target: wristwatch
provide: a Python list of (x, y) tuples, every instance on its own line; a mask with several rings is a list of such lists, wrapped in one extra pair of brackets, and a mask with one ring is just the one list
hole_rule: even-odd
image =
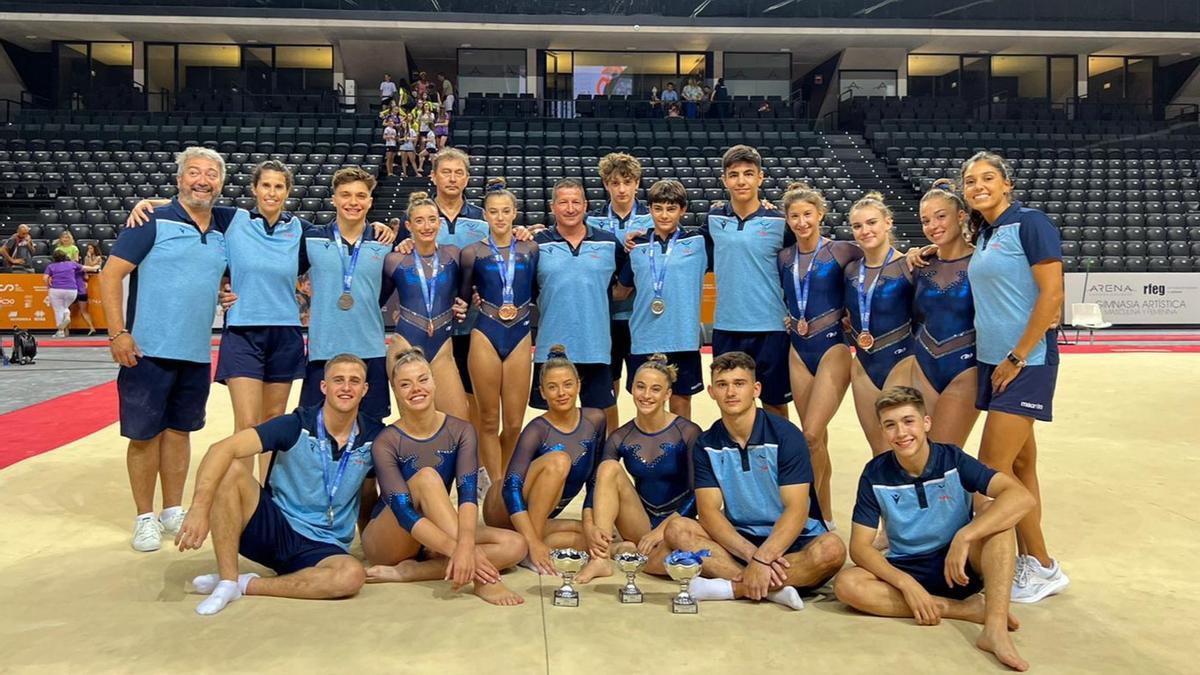
[(1017, 356), (1013, 351), (1009, 351), (1006, 356), (1006, 359), (1012, 364), (1018, 368), (1022, 368), (1026, 367), (1027, 363), (1025, 359)]

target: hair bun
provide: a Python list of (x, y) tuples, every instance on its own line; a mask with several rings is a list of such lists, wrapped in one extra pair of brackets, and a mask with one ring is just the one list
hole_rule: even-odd
[(652, 362), (664, 364), (668, 364), (668, 357), (663, 353), (655, 353), (650, 356), (647, 359), (648, 362)]
[(408, 198), (410, 203), (429, 198), (428, 192), (423, 191), (415, 191), (410, 194)]
[(549, 347), (548, 354), (548, 358), (567, 358), (567, 354), (566, 347), (561, 344), (554, 344)]
[(795, 181), (788, 184), (786, 188), (785, 192), (800, 191), (807, 191), (813, 189), (806, 182), (800, 181)]
[(501, 177), (494, 177), (487, 180), (485, 188), (485, 192), (492, 192), (506, 189), (506, 180)]
[(881, 202), (884, 202), (884, 197), (882, 193), (878, 191), (869, 191), (864, 195), (863, 200), (873, 200)]
[(423, 358), (425, 357), (424, 349), (418, 346), (414, 345), (397, 352), (395, 358), (398, 360), (404, 357), (411, 356), (417, 356)]
[(942, 190), (950, 192), (956, 192), (956, 186), (953, 180), (949, 178), (944, 177), (933, 181), (930, 189), (937, 190)]

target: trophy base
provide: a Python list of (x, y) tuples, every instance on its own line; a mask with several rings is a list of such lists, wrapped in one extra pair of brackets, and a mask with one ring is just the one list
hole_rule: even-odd
[(624, 604), (639, 604), (643, 602), (643, 594), (639, 591), (630, 591), (623, 588), (618, 590), (618, 597), (620, 602)]
[(579, 607), (579, 595), (576, 593), (568, 595), (561, 594), (557, 590), (554, 594), (553, 605), (559, 607)]
[(673, 614), (698, 614), (698, 603), (694, 601), (682, 602), (674, 600), (671, 607)]

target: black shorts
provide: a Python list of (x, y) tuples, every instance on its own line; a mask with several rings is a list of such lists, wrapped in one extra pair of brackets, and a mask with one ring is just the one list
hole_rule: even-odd
[(150, 440), (166, 429), (182, 432), (192, 432), (203, 428), (205, 423), (206, 405), (211, 385), (211, 364), (146, 356), (141, 356), (134, 367), (121, 367), (117, 377), (121, 435), (132, 440)]
[[(673, 394), (681, 396), (690, 396), (700, 393), (704, 388), (703, 372), (700, 351), (691, 351), (689, 352), (671, 352), (666, 354), (669, 363), (677, 368), (677, 378), (672, 390)], [(634, 376), (638, 368), (648, 360), (651, 355), (645, 354), (631, 354), (625, 358), (628, 374), (624, 388), (632, 394)]]
[[(616, 397), (612, 387), (613, 381), (608, 364), (603, 363), (575, 364), (581, 380), (580, 391), (580, 406), (605, 409), (616, 404)], [(541, 394), (539, 384), (542, 363), (534, 363), (532, 371), (532, 386), (530, 398), (530, 406), (542, 410), (547, 410), (548, 406)]]
[(948, 547), (926, 554), (902, 557), (887, 557), (888, 562), (898, 569), (909, 574), (931, 595), (958, 600), (967, 598), (983, 590), (982, 576), (973, 569), (968, 561), (965, 569), (970, 582), (965, 586), (948, 587), (944, 575), (944, 566)]
[(473, 396), (473, 389), (469, 371), (469, 354), (471, 339), (470, 333), (463, 335), (457, 335), (455, 334), (451, 336), (453, 356), (457, 366), (462, 384), (466, 393)]
[(239, 552), (243, 557), (272, 569), (280, 576), (315, 566), (328, 557), (348, 554), (345, 550), (331, 543), (312, 540), (296, 532), (273, 500), (269, 489), (260, 487), (259, 504), (242, 533), (239, 543)]
[[(391, 396), (386, 370), (386, 357), (364, 358), (368, 368), (367, 377), (368, 390), (361, 404), (361, 412), (381, 422), (391, 414), (390, 402)], [(320, 384), (323, 378), (326, 361), (308, 361), (300, 395), (300, 405), (306, 407), (322, 404), (325, 398), (320, 389)]]
[(270, 383), (290, 382), (303, 378), (305, 373), (306, 353), (302, 329), (298, 326), (228, 326), (223, 330), (219, 351), (215, 380), (224, 385), (229, 378), (243, 377)]
[(83, 303), (85, 304), (89, 302), (89, 296), (85, 293), (77, 294), (75, 302), (78, 303)]
[(1052, 421), (1053, 401), (1056, 384), (1058, 365), (1025, 366), (1002, 394), (994, 392), (991, 383), (991, 378), (996, 366), (978, 362), (976, 408), (982, 411), (998, 411), (1031, 418), (1046, 422)]
[[(822, 533), (808, 536), (801, 535), (783, 552), (783, 556), (801, 551), (813, 541), (826, 533)], [(769, 537), (756, 535), (741, 531), (738, 532), (741, 536), (752, 543), (756, 548), (761, 546)], [(731, 552), (731, 556), (745, 564), (749, 564), (749, 561), (742, 560), (736, 555)]]
[[(609, 365), (611, 374), (614, 381), (620, 380), (622, 376), (622, 368), (631, 351), (631, 337), (629, 321), (624, 319), (613, 319), (610, 323), (611, 342), (610, 361)], [(632, 370), (627, 374), (632, 376)]]
[(751, 356), (756, 361), (756, 378), (762, 384), (761, 399), (765, 405), (784, 405), (792, 400), (789, 369), (789, 353), (790, 345), (787, 333), (783, 331), (750, 332), (713, 329), (712, 346), (714, 356), (734, 351), (741, 351)]

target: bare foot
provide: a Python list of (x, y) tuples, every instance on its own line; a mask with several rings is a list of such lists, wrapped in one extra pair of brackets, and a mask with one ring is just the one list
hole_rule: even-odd
[(486, 602), (494, 605), (503, 606), (516, 606), (524, 603), (523, 597), (507, 588), (502, 582), (488, 584), (474, 583), (474, 593)]
[(979, 649), (994, 654), (1001, 663), (1016, 671), (1023, 672), (1029, 669), (1029, 663), (1021, 657), (1012, 641), (1011, 637), (1007, 631), (993, 633), (986, 628), (977, 639), (976, 645)]
[[(982, 594), (977, 594), (963, 601), (968, 608), (970, 613), (966, 620), (982, 625), (984, 625), (986, 620), (986, 597)], [(1009, 613), (1007, 619), (1007, 629), (1010, 631), (1017, 631), (1020, 627), (1020, 622), (1013, 614)]]
[(613, 574), (611, 561), (605, 558), (593, 558), (578, 574), (575, 578), (575, 581), (581, 584), (585, 584), (595, 578), (611, 576)]
[(406, 582), (414, 580), (411, 573), (418, 563), (414, 560), (405, 560), (393, 566), (381, 565), (376, 565), (368, 567), (366, 571), (366, 580), (368, 583), (391, 582)]

